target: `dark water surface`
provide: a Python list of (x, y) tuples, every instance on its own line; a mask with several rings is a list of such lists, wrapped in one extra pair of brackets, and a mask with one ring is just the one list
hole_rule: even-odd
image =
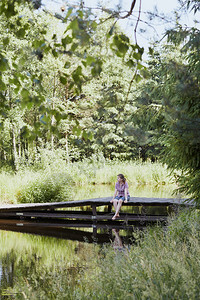
[[(97, 259), (101, 252), (108, 246), (119, 252), (129, 251), (129, 247), (135, 243), (138, 238), (139, 232), (145, 230), (144, 224), (137, 224), (133, 226), (125, 226), (121, 223), (115, 224), (109, 223), (109, 227), (102, 224), (90, 225), (86, 222), (81, 225), (68, 228), (67, 225), (59, 224), (47, 224), (36, 222), (31, 222), (24, 220), (0, 220), (0, 299), (38, 299), (38, 294), (40, 299), (58, 299), (57, 292), (66, 287), (66, 282), (70, 289), (78, 283), (83, 273), (88, 271), (90, 267), (98, 264)], [(95, 187), (87, 189), (80, 189), (75, 198), (76, 199), (86, 199), (109, 196), (112, 196), (113, 190), (111, 186)], [(132, 196), (161, 197), (172, 197), (172, 189), (165, 187), (148, 189), (144, 188), (136, 191), (130, 191)], [(48, 289), (51, 289), (51, 294)]]

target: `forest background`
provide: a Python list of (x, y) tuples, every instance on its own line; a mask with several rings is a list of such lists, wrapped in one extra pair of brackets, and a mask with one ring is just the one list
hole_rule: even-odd
[[(27, 169), (46, 169), (47, 165), (64, 165), (70, 170), (72, 163), (85, 160), (89, 162), (108, 161), (162, 161), (171, 169), (175, 171), (174, 178), (180, 189), (199, 203), (200, 155), (200, 124), (199, 77), (200, 73), (199, 52), (200, 36), (198, 26), (189, 28), (178, 23), (178, 18), (175, 28), (166, 32), (166, 37), (162, 43), (152, 45), (149, 49), (148, 60), (144, 62), (143, 57), (144, 48), (135, 41), (130, 40), (118, 25), (117, 20), (130, 17), (137, 1), (133, 1), (128, 12), (115, 11), (102, 8), (100, 13), (95, 14), (81, 2), (80, 6), (62, 7), (63, 13), (53, 15), (45, 10), (41, 10), (41, 1), (19, 1), (2, 1), (0, 7), (1, 16), (0, 21), (1, 32), (0, 43), (0, 108), (1, 118), (0, 161), (2, 170), (18, 172)], [(183, 9), (190, 9), (195, 15), (199, 10), (199, 0), (181, 2)], [(140, 11), (134, 28), (136, 33), (140, 15)], [(150, 18), (154, 18), (153, 13)]]

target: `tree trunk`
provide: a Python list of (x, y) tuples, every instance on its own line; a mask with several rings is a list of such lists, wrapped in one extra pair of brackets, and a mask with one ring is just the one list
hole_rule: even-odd
[(65, 139), (65, 143), (67, 158), (67, 162), (69, 165), (69, 153), (68, 140), (68, 135), (66, 132)]
[(22, 155), (21, 154), (21, 146), (22, 148), (21, 143), (21, 138), (20, 131), (19, 129), (18, 140), (18, 156), (20, 160)]
[(12, 141), (13, 153), (13, 157), (14, 167), (17, 172), (19, 168), (19, 160), (18, 156), (16, 143), (16, 139), (14, 124), (12, 124)]

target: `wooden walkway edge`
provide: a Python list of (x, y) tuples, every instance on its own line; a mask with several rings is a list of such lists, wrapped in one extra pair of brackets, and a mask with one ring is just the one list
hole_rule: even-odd
[[(1, 205), (0, 208), (0, 213), (19, 211), (27, 211), (25, 210), (31, 211), (49, 209), (49, 210), (63, 208), (72, 207), (95, 206), (95, 207), (102, 206), (107, 206), (111, 205), (109, 201), (113, 198), (111, 197), (107, 197), (103, 198), (98, 198), (83, 200), (72, 201), (60, 202), (38, 203), (16, 204)], [(194, 206), (194, 205), (193, 201), (185, 199), (167, 198), (157, 198), (135, 197), (131, 197), (130, 201), (127, 203), (123, 203), (123, 206), (190, 206), (190, 207)]]
[[(103, 222), (107, 225), (109, 222), (116, 223), (123, 222), (123, 224), (143, 224), (159, 222), (167, 222), (168, 215), (171, 211), (176, 212), (179, 206), (194, 207), (192, 201), (189, 202), (183, 199), (169, 198), (156, 198), (132, 197), (128, 203), (124, 203), (118, 219), (112, 222), (112, 218), (114, 211), (112, 213), (112, 204), (110, 203), (111, 197), (104, 197), (106, 198), (85, 199), (87, 200), (72, 201), (48, 203), (32, 203), (9, 205), (4, 205), (0, 206), (0, 219), (7, 219), (37, 221), (43, 220), (50, 223), (55, 224), (59, 222), (67, 225), (72, 224), (75, 219), (81, 227), (82, 221), (88, 221), (96, 227), (97, 222)], [(160, 208), (159, 209), (159, 213), (155, 214), (148, 210), (148, 206), (158, 207), (165, 207), (165, 214), (161, 213)], [(133, 210), (128, 209), (123, 209), (124, 206), (129, 207), (139, 207), (139, 209)], [(97, 207), (101, 207), (104, 206), (103, 211)]]

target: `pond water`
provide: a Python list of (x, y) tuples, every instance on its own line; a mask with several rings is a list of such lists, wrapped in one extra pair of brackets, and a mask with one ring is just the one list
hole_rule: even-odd
[[(116, 251), (122, 252), (129, 251), (130, 245), (134, 244), (138, 232), (135, 227), (131, 227), (123, 228), (111, 226), (107, 228), (101, 226), (97, 227), (95, 235), (93, 229), (85, 227), (81, 228), (68, 228), (64, 226), (46, 226), (25, 221), (7, 220), (0, 220), (0, 299), (68, 299), (74, 292), (75, 287), (79, 284), (80, 280), (90, 269), (98, 265), (98, 258), (102, 253), (106, 247), (111, 247)], [(87, 199), (100, 197), (113, 196), (113, 186), (105, 186), (92, 186), (86, 189), (80, 187), (76, 192), (75, 199)], [(131, 196), (162, 197), (172, 197), (173, 187), (162, 186), (158, 188), (145, 187), (137, 189), (130, 190)], [(139, 229), (143, 230), (141, 225)]]

